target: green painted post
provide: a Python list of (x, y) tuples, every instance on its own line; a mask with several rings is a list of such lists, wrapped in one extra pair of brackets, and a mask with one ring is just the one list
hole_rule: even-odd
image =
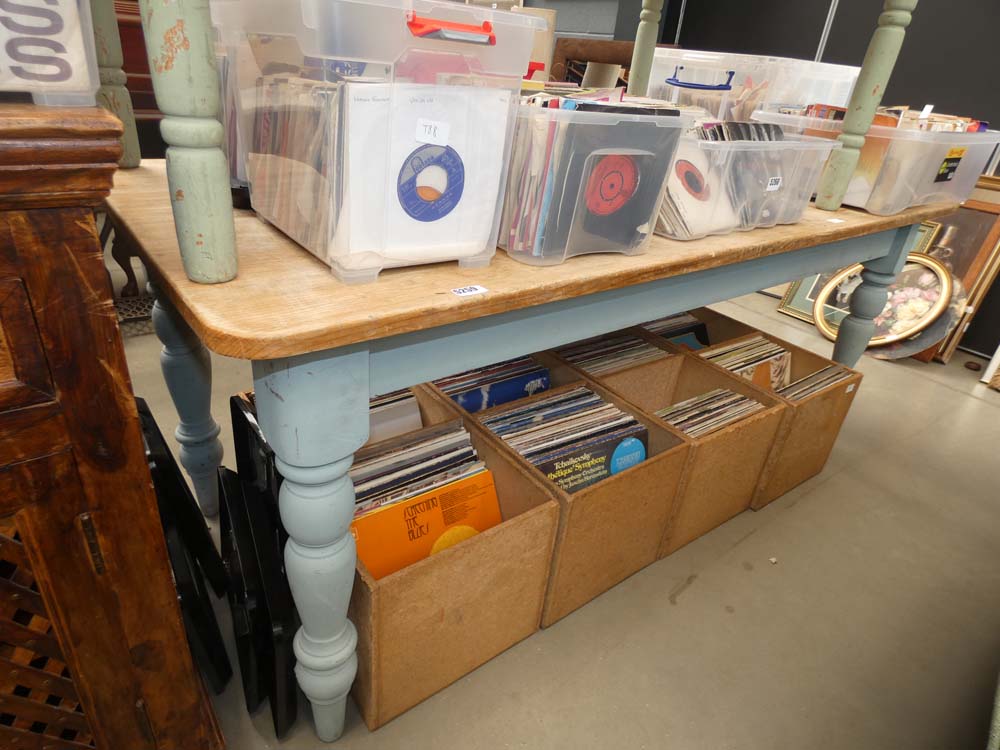
[(130, 94), (125, 86), (127, 79), (123, 69), (123, 54), (113, 0), (90, 0), (90, 4), (100, 81), (100, 87), (97, 93), (97, 103), (117, 116), (123, 122), (124, 130), (122, 138), (123, 153), (118, 165), (123, 168), (133, 168), (139, 165), (141, 158), (135, 119)]
[(645, 96), (647, 93), (648, 83), (656, 45), (658, 40), (660, 17), (663, 5), (663, 0), (643, 0), (629, 72), (628, 95)]
[(865, 56), (860, 73), (845, 115), (843, 131), (839, 138), (844, 147), (833, 152), (822, 175), (817, 192), (816, 206), (830, 211), (839, 209), (859, 159), (861, 149), (877, 108), (881, 101), (905, 37), (905, 30), (909, 24), (918, 0), (886, 0), (878, 20), (878, 26), (872, 37)]
[(223, 127), (217, 118), (220, 106), (220, 95), (213, 36), (207, 0), (140, 0), (143, 27), (157, 105), (165, 116), (161, 124), (161, 133), (167, 144), (167, 174), (176, 232), (186, 274), (193, 282), (216, 283), (229, 281), (237, 275), (237, 259), (228, 166), (222, 147)]

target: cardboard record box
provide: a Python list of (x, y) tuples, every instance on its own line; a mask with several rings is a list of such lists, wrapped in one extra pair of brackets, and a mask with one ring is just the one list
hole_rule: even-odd
[[(687, 458), (687, 447), (682, 439), (662, 427), (656, 418), (640, 413), (620, 397), (592, 381), (584, 381), (578, 373), (547, 352), (532, 355), (550, 369), (553, 389), (513, 403), (524, 404), (582, 384), (594, 391), (604, 400), (635, 416), (648, 429), (648, 453), (645, 460), (621, 472), (571, 493), (561, 489), (535, 466), (510, 448), (498, 437), (481, 425), (497, 408), (475, 414), (474, 428), (498, 453), (509, 457), (523, 474), (543, 483), (557, 498), (560, 509), (559, 525), (542, 622), (546, 628), (656, 560), (660, 543), (674, 504), (675, 495)], [(432, 385), (426, 384), (415, 389), (431, 392), (447, 413), (461, 412), (454, 402)], [(498, 408), (509, 409), (512, 403)]]
[[(675, 502), (663, 535), (659, 556), (665, 556), (703, 535), (748, 508), (771, 450), (786, 407), (781, 400), (757, 388), (750, 382), (703, 362), (696, 354), (684, 353), (600, 376), (595, 381), (632, 404), (686, 444), (690, 452)], [(718, 388), (723, 388), (748, 397), (762, 404), (764, 408), (735, 422), (700, 437), (692, 438), (653, 415), (656, 411)], [(660, 345), (663, 339), (650, 335), (648, 339)]]
[[(558, 518), (558, 508), (548, 487), (540, 480), (525, 473), (515, 461), (472, 428), (471, 418), (464, 418), (475, 449), (493, 475), (502, 518), (501, 523), (436, 554), (376, 580), (359, 559), (347, 617), (356, 626), (358, 670), (351, 692), (366, 725), (373, 731), (528, 636), (539, 628)], [(455, 409), (443, 410), (436, 398), (414, 388), (425, 428), (456, 419)], [(281, 479), (274, 469), (274, 457), (258, 429), (253, 432), (261, 443), (254, 448), (268, 463), (268, 474), (274, 481), (262, 482), (276, 519), (277, 489)]]

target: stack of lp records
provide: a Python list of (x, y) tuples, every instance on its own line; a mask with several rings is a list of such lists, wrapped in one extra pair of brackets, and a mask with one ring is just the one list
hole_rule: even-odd
[(676, 110), (607, 105), (556, 98), (545, 100), (545, 106), (522, 105), (518, 113), (499, 242), (510, 256), (529, 264), (546, 265), (559, 263), (575, 255), (599, 252), (640, 253), (652, 232), (664, 184), (685, 118), (678, 117)]
[(346, 79), (333, 82), (277, 75), (260, 77), (248, 167), (254, 209), (262, 216), (327, 263), (342, 281), (372, 281), (383, 268), (456, 260), (465, 265), (486, 265), (494, 253), (513, 99), (510, 90), (468, 85), (392, 84)]

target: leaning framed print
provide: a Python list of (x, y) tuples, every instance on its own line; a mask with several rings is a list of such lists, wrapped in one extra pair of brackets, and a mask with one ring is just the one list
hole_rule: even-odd
[(996, 203), (969, 199), (955, 212), (938, 219), (942, 227), (926, 254), (939, 260), (946, 266), (954, 278), (961, 282), (968, 295), (966, 312), (943, 341), (914, 356), (921, 361), (937, 360), (947, 362), (959, 344), (963, 333), (1000, 269), (1000, 200)]
[[(778, 307), (779, 311), (791, 316), (810, 323), (814, 323), (813, 310), (816, 298), (820, 291), (838, 271), (813, 274), (790, 284)], [(932, 246), (941, 230), (941, 223), (930, 221), (921, 223), (912, 245), (907, 249), (907, 253), (925, 253)]]

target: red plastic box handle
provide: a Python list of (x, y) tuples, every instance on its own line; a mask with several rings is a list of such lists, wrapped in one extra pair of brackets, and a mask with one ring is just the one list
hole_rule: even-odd
[(464, 24), (429, 18), (420, 17), (413, 13), (406, 23), (412, 35), (423, 38), (429, 38), (492, 46), (496, 46), (496, 38), (491, 22), (485, 20), (480, 27), (473, 24)]

